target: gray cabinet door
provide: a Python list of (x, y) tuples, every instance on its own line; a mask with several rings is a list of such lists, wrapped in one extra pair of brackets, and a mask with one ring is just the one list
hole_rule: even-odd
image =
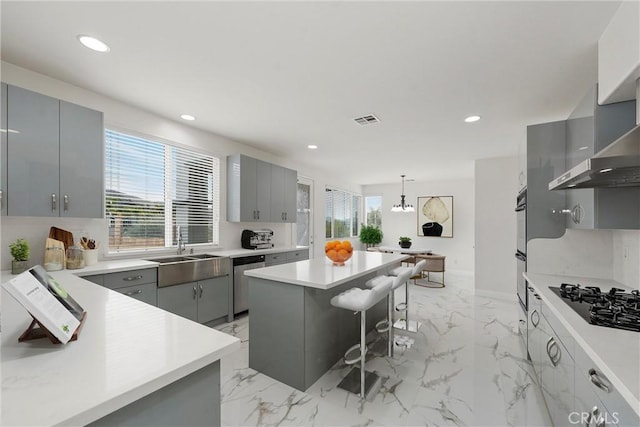
[(173, 286), (158, 288), (157, 295), (157, 299), (158, 307), (170, 312), (197, 322), (197, 314), (198, 282), (192, 282)]
[(565, 136), (566, 130), (565, 121), (554, 122), (528, 126), (527, 133), (527, 241), (537, 238), (559, 238), (565, 233), (565, 217), (561, 214), (552, 214), (553, 210), (560, 211), (565, 208), (565, 191), (548, 191), (548, 183), (565, 171)]
[(17, 132), (7, 132), (8, 159), (11, 159), (7, 168), (8, 206), (8, 215), (23, 216), (58, 216), (60, 203), (59, 190), (59, 100), (10, 85), (8, 85), (8, 127)]
[(239, 209), (239, 221), (255, 221), (257, 218), (257, 169), (256, 164), (257, 160), (246, 156), (239, 156), (239, 191), (240, 195), (238, 207)]
[(260, 160), (256, 160), (257, 177), (256, 178), (256, 198), (257, 220), (261, 222), (271, 222), (271, 170), (272, 166), (271, 164)]
[(7, 118), (7, 86), (5, 83), (1, 83), (1, 90), (0, 119), (1, 123), (0, 128), (1, 129), (0, 136), (0, 211), (0, 215), (7, 215), (7, 203), (6, 199), (7, 195)]
[(201, 323), (205, 323), (227, 315), (229, 306), (229, 285), (228, 276), (227, 276), (198, 281), (198, 306), (197, 321)]
[(292, 169), (284, 168), (284, 183), (283, 187), (284, 199), (284, 212), (285, 222), (292, 223), (297, 222), (297, 171)]
[(285, 222), (285, 196), (284, 192), (285, 180), (285, 168), (275, 165), (271, 165), (271, 174), (270, 178), (271, 182), (271, 201), (270, 214), (271, 222)]
[(90, 218), (102, 218), (104, 214), (103, 166), (104, 168), (103, 129), (103, 113), (60, 100), (60, 197), (61, 201), (60, 216)]

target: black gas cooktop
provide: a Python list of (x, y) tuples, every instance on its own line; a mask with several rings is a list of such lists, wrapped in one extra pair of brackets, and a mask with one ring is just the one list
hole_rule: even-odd
[(629, 292), (616, 288), (611, 288), (608, 292), (603, 292), (597, 287), (587, 286), (583, 288), (578, 284), (563, 284), (559, 287), (548, 287), (555, 293), (578, 314), (589, 323), (597, 325), (640, 332), (640, 292), (636, 290)]

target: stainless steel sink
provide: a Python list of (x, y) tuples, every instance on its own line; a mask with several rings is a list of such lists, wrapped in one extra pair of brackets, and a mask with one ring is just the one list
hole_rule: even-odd
[(230, 272), (230, 258), (204, 254), (198, 254), (196, 255), (165, 257), (152, 259), (148, 259), (148, 261), (158, 262), (158, 287), (163, 287), (228, 275)]

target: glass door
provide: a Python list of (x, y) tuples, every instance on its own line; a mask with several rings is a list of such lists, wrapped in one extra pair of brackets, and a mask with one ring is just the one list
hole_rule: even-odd
[(311, 179), (301, 176), (298, 177), (297, 192), (297, 201), (296, 244), (300, 246), (309, 246), (309, 257), (313, 259), (313, 182)]

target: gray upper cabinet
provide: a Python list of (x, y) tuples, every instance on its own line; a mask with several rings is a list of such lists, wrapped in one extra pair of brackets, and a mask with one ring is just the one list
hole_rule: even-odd
[(7, 133), (7, 86), (5, 83), (1, 83), (1, 91), (0, 118), (1, 122), (0, 129), (0, 203), (0, 215), (7, 215), (7, 203), (4, 201), (7, 194)]
[(271, 165), (271, 222), (296, 222), (296, 211), (297, 177), (297, 171), (275, 165)]
[(7, 214), (17, 216), (31, 216), (103, 217), (103, 114), (99, 112), (20, 88), (7, 85), (7, 127), (13, 131), (6, 133), (7, 139)]
[(227, 157), (227, 168), (228, 172), (227, 181), (227, 220), (233, 222), (259, 222), (270, 221), (270, 197), (271, 165), (266, 162), (239, 154)]
[[(635, 102), (631, 101), (611, 104), (601, 106), (597, 104), (597, 88), (594, 86), (578, 105), (566, 121), (566, 161), (565, 170), (568, 170), (597, 153), (635, 126)], [(566, 227), (580, 229), (640, 229), (640, 187), (620, 188), (570, 189), (566, 191)], [(562, 172), (553, 177), (560, 176)]]
[(231, 222), (296, 222), (296, 215), (297, 171), (285, 168), (243, 155), (237, 154), (227, 156), (227, 220)]
[(59, 100), (10, 85), (8, 85), (8, 127), (15, 132), (7, 132), (8, 154), (7, 200), (8, 215), (25, 216), (59, 216)]
[(559, 213), (565, 206), (565, 195), (563, 191), (548, 191), (548, 184), (552, 179), (563, 171), (565, 166), (565, 146), (566, 128), (565, 121), (560, 121), (527, 126), (527, 132), (527, 225), (527, 241), (537, 238), (559, 238), (565, 233), (565, 218)]
[(100, 218), (104, 215), (103, 168), (104, 161), (103, 138), (103, 113), (73, 104), (61, 100), (60, 105), (60, 192), (62, 200), (60, 216), (90, 218)]

